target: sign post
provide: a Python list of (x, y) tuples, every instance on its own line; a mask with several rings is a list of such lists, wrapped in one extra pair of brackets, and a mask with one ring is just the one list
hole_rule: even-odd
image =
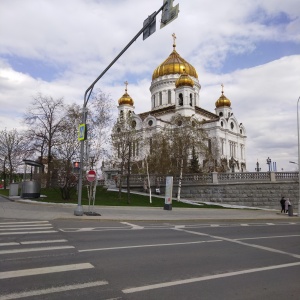
[(173, 177), (171, 176), (167, 176), (166, 179), (165, 197), (164, 211), (165, 210), (172, 210), (172, 199), (173, 181)]
[[(89, 201), (88, 212), (84, 214), (91, 216), (98, 216), (101, 214), (99, 214), (95, 212), (94, 213), (95, 196), (97, 184), (96, 177), (97, 179), (97, 175), (95, 171), (93, 170), (89, 170), (86, 175), (86, 178), (90, 183), (88, 194)], [(90, 206), (91, 200), (93, 200), (92, 207), (92, 211), (90, 210)]]

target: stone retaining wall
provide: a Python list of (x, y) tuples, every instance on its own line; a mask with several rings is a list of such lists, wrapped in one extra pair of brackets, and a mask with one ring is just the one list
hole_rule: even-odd
[[(280, 209), (280, 200), (282, 195), (290, 199), (291, 202), (295, 211), (298, 207), (298, 193), (299, 187), (298, 182), (267, 182), (263, 183), (240, 183), (220, 184), (194, 185), (182, 185), (181, 190), (181, 198), (227, 204), (238, 205), (243, 205), (251, 207), (256, 207)], [(173, 198), (177, 192), (177, 186), (174, 186), (173, 191)]]

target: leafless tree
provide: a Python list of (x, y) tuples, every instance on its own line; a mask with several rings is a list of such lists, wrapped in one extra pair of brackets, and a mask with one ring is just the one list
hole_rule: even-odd
[(64, 116), (64, 103), (62, 98), (54, 99), (50, 96), (46, 96), (39, 94), (34, 97), (32, 102), (24, 117), (25, 124), (28, 125), (27, 138), (33, 140), (32, 145), (35, 150), (39, 150), (41, 159), (41, 161), (46, 153), (46, 162), (48, 167), (47, 174), (46, 187), (49, 187), (51, 182), (52, 167), (53, 155), (53, 148), (60, 142), (58, 138), (59, 137), (59, 133), (62, 127), (62, 123)]
[(4, 188), (6, 188), (6, 174), (8, 175), (9, 183), (11, 183), (13, 179), (13, 174), (17, 172), (18, 167), (23, 163), (23, 159), (25, 159), (30, 153), (27, 147), (27, 144), (24, 138), (23, 134), (21, 134), (15, 129), (9, 131), (5, 129), (0, 131), (0, 160), (2, 167), (3, 165), (3, 170)]

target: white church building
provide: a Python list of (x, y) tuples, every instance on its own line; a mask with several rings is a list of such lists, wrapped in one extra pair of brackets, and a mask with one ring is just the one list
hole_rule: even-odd
[[(215, 103), (215, 111), (211, 112), (201, 108), (200, 94), (201, 88), (196, 69), (176, 52), (175, 35), (173, 35), (174, 40), (172, 53), (153, 71), (152, 79), (150, 87), (151, 98), (149, 100), (149, 105), (151, 102), (151, 110), (146, 112), (136, 113), (133, 100), (127, 92), (127, 82), (124, 95), (118, 100), (118, 121), (130, 114), (133, 120), (136, 131), (144, 135), (161, 130), (174, 115), (179, 115), (193, 119), (203, 123), (203, 127), (207, 133), (209, 139), (217, 141), (220, 164), (226, 172), (246, 172), (246, 131), (242, 123), (238, 121), (233, 112), (231, 101), (224, 94), (224, 86), (222, 85), (221, 94)], [(133, 156), (136, 160), (141, 159), (138, 143), (136, 144), (133, 152)]]

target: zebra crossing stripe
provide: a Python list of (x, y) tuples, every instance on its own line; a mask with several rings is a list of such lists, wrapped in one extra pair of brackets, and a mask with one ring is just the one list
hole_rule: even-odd
[(39, 296), (44, 295), (61, 292), (69, 291), (99, 286), (106, 285), (109, 283), (106, 281), (96, 281), (94, 282), (90, 282), (78, 284), (61, 286), (59, 287), (54, 287), (46, 289), (35, 290), (9, 294), (0, 296), (0, 300), (4, 300), (17, 299), (34, 296)]
[(36, 275), (40, 275), (45, 274), (63, 272), (70, 271), (74, 271), (86, 269), (91, 269), (95, 267), (92, 264), (88, 263), (82, 263), (80, 264), (75, 264), (56, 266), (51, 266), (43, 268), (37, 268), (20, 270), (12, 271), (0, 272), (0, 279), (4, 279), (20, 277)]

